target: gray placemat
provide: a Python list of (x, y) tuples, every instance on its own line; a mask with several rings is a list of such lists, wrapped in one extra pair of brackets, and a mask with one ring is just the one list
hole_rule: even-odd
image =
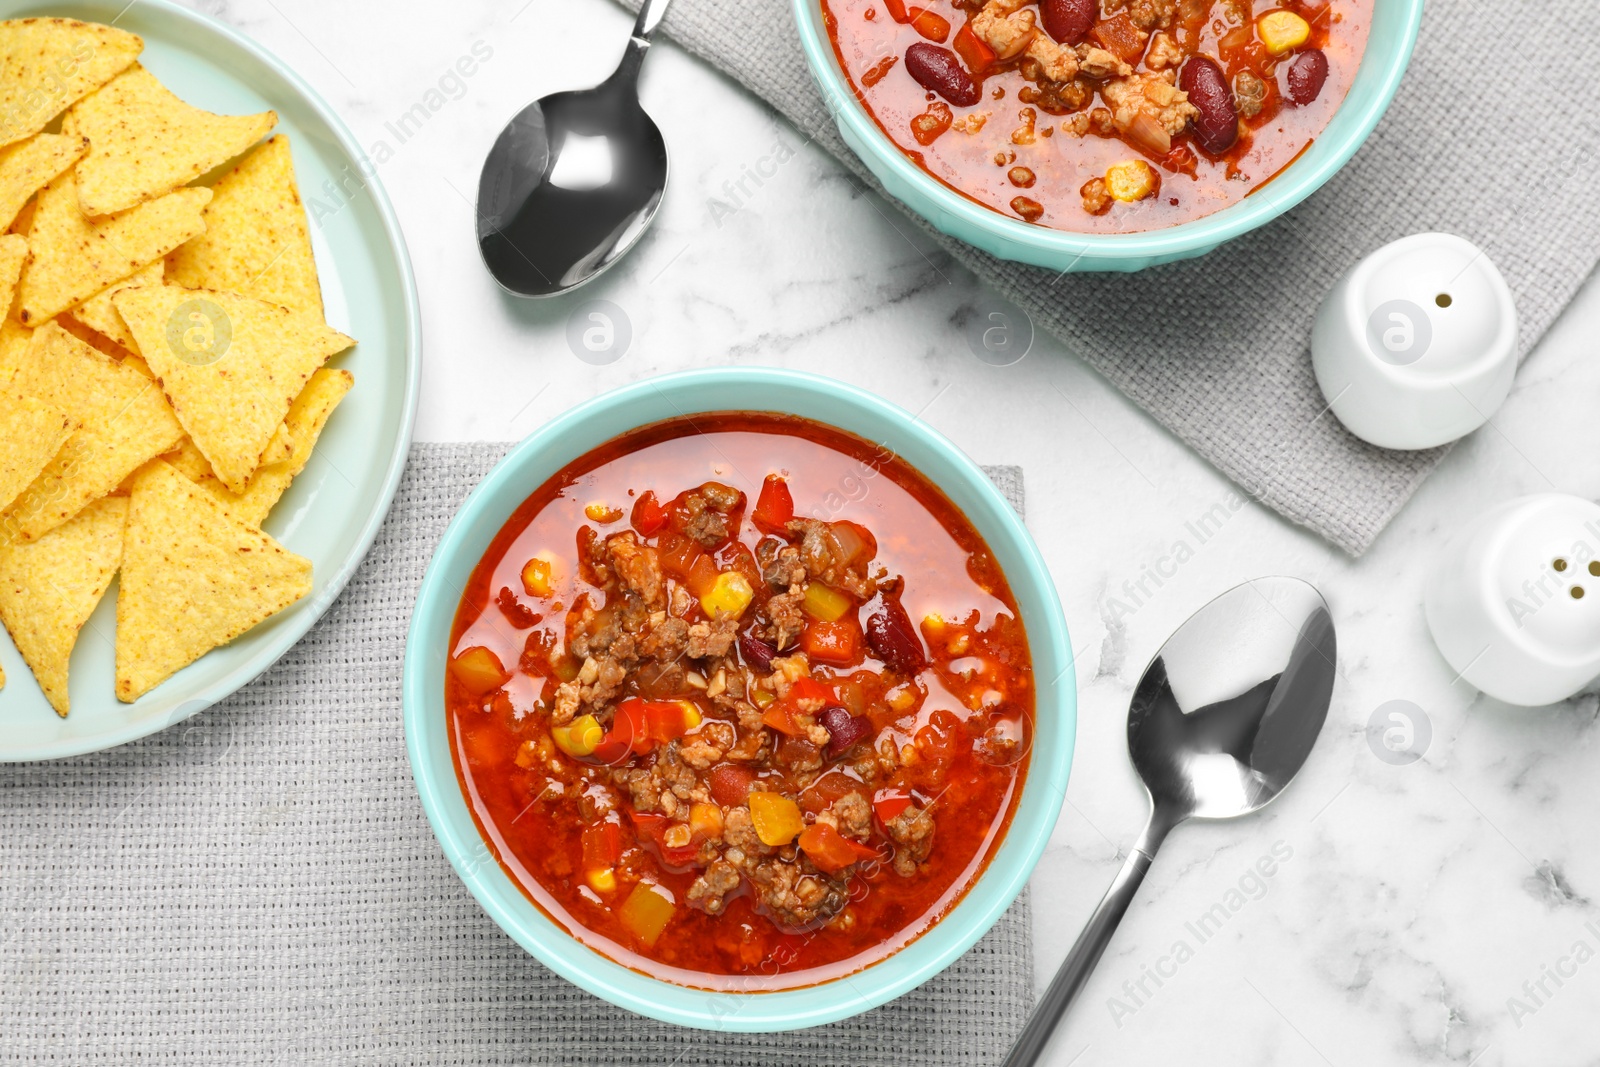
[[(1592, 20), (1593, 0), (1525, 0), (1499, 4), (1431, 0), (1414, 58), (1391, 110), (1354, 161), (1311, 199), (1272, 224), (1196, 261), (1125, 275), (1065, 275), (1000, 261), (938, 234), (945, 250), (1081, 355), (1107, 379), (1260, 501), (1354, 554), (1363, 552), (1447, 451), (1401, 453), (1376, 449), (1354, 438), (1327, 411), (1309, 364), (1309, 332), (1319, 297), (1359, 258), (1390, 240), (1429, 229), (1456, 232), (1483, 247), (1504, 273), (1521, 312), (1520, 353), (1527, 354), (1600, 259), (1600, 200), (1592, 193), (1590, 167), (1600, 141), (1600, 115), (1576, 87), (1590, 83), (1589, 49), (1579, 46), (1540, 48), (1536, 60), (1507, 57), (1507, 26), (1576, 27)], [(746, 85), (848, 166), (867, 188), (882, 189), (840, 140), (806, 68), (787, 0), (674, 0), (663, 26), (674, 39)]]
[[(421, 576), (452, 514), (508, 445), (416, 445), (394, 509), (365, 564), (327, 616), (267, 674), (231, 699), (160, 735), (89, 757), (0, 769), (0, 1062), (302, 1064), (610, 1064), (955, 1065), (997, 1063), (1032, 1003), (1029, 905), (1026, 892), (978, 944), (947, 971), (891, 1004), (842, 1023), (786, 1035), (738, 1036), (674, 1028), (613, 1008), (544, 969), (492, 923), (458, 880), (425, 822), (405, 754), (399, 695), (405, 633)], [(1020, 469), (1000, 467), (990, 473), (1020, 509)]]

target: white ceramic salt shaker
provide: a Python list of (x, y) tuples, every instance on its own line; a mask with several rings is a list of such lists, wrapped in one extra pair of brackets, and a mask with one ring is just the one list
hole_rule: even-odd
[(1394, 449), (1426, 449), (1453, 441), (1484, 424), (1509, 394), (1516, 367), (1517, 316), (1510, 290), (1495, 265), (1472, 242), (1447, 233), (1423, 233), (1392, 242), (1363, 259), (1336, 284), (1319, 307), (1312, 335), (1313, 366), (1320, 387), (1333, 412), (1351, 432), (1374, 445)]
[(1467, 681), (1490, 696), (1511, 704), (1537, 706), (1565, 700), (1600, 674), (1600, 505), (1573, 495), (1544, 493), (1517, 498), (1488, 510), (1451, 541), (1425, 585), (1425, 613), (1433, 638), (1448, 662)]

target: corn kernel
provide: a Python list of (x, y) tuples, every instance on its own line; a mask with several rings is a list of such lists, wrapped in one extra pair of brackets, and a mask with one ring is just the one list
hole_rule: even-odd
[(1275, 10), (1262, 15), (1257, 22), (1257, 32), (1270, 54), (1280, 55), (1304, 44), (1310, 36), (1310, 26), (1304, 18), (1297, 14), (1284, 10)]
[(734, 618), (741, 616), (753, 599), (754, 591), (744, 575), (736, 571), (724, 571), (718, 575), (712, 586), (700, 599), (701, 606), (707, 616), (714, 618), (723, 615)]
[(683, 711), (683, 724), (685, 732), (692, 731), (701, 725), (703, 718), (697, 706), (691, 701), (684, 699), (680, 699), (675, 702)]
[(592, 889), (601, 894), (609, 895), (615, 892), (617, 887), (617, 882), (614, 868), (608, 867), (587, 871), (586, 880)]
[(591, 755), (603, 738), (605, 732), (593, 715), (586, 714), (576, 719), (566, 726), (552, 727), (550, 733), (557, 747), (567, 754), (574, 757), (582, 757)]
[(1108, 191), (1115, 200), (1126, 202), (1135, 202), (1155, 195), (1159, 188), (1159, 180), (1153, 168), (1143, 160), (1134, 159), (1117, 162), (1107, 169), (1104, 180)]

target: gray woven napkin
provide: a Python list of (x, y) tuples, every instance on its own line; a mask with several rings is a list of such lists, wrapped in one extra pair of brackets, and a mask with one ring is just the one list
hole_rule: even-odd
[[(397, 502), (367, 561), (325, 618), (266, 675), (226, 702), (166, 732), (98, 755), (0, 769), (0, 1062), (300, 1064), (611, 1064), (956, 1065), (997, 1063), (1032, 1003), (1029, 907), (1026, 893), (976, 946), (947, 971), (891, 1004), (839, 1024), (783, 1035), (727, 1035), (669, 1027), (611, 1007), (544, 969), (492, 923), (457, 878), (425, 822), (405, 754), (399, 695), (405, 635), (419, 582), (443, 530), (465, 496), (508, 445), (416, 445)], [(995, 467), (990, 473), (1020, 508), (1021, 471)]]
[[(1411, 454), (1378, 450), (1351, 436), (1327, 410), (1309, 365), (1308, 337), (1316, 305), (1338, 276), (1368, 252), (1401, 236), (1432, 229), (1458, 233), (1484, 248), (1506, 276), (1521, 313), (1520, 353), (1527, 354), (1600, 259), (1600, 198), (1593, 195), (1591, 169), (1600, 140), (1600, 117), (1581, 88), (1591, 82), (1590, 49), (1575, 44), (1539, 48), (1536, 57), (1507, 54), (1508, 26), (1577, 27), (1592, 22), (1594, 0), (1513, 0), (1508, 4), (1431, 0), (1414, 58), (1391, 110), (1353, 162), (1308, 201), (1267, 227), (1196, 261), (1124, 275), (1058, 275), (996, 259), (937, 234), (947, 253), (997, 289), (1258, 500), (1354, 554), (1363, 552), (1445, 453), (1445, 448)], [(867, 188), (882, 189), (838, 137), (805, 65), (787, 0), (674, 0), (663, 25), (671, 36), (754, 91), (844, 163)]]

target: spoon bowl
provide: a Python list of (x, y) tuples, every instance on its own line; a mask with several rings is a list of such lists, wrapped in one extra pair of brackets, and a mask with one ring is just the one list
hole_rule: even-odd
[(1144, 671), (1130, 702), (1127, 737), (1130, 758), (1153, 803), (1148, 825), (1005, 1059), (1005, 1067), (1031, 1067), (1042, 1053), (1057, 1024), (1096, 966), (1168, 831), (1189, 818), (1223, 819), (1252, 814), (1278, 796), (1303, 766), (1324, 723), (1331, 701), (1337, 663), (1335, 629), (1326, 602), (1313, 586), (1293, 577), (1265, 577), (1236, 586), (1199, 609), (1168, 639)]
[(663, 135), (638, 101), (637, 75), (652, 33), (666, 9), (666, 0), (654, 0), (643, 5), (621, 62), (613, 74), (595, 88), (556, 93), (529, 104), (505, 127), (489, 152), (480, 179), (477, 204), (477, 239), (486, 267), (502, 287), (517, 296), (548, 297), (567, 292), (598, 276), (620, 259), (642, 237), (660, 206), (668, 180), (669, 162)]

